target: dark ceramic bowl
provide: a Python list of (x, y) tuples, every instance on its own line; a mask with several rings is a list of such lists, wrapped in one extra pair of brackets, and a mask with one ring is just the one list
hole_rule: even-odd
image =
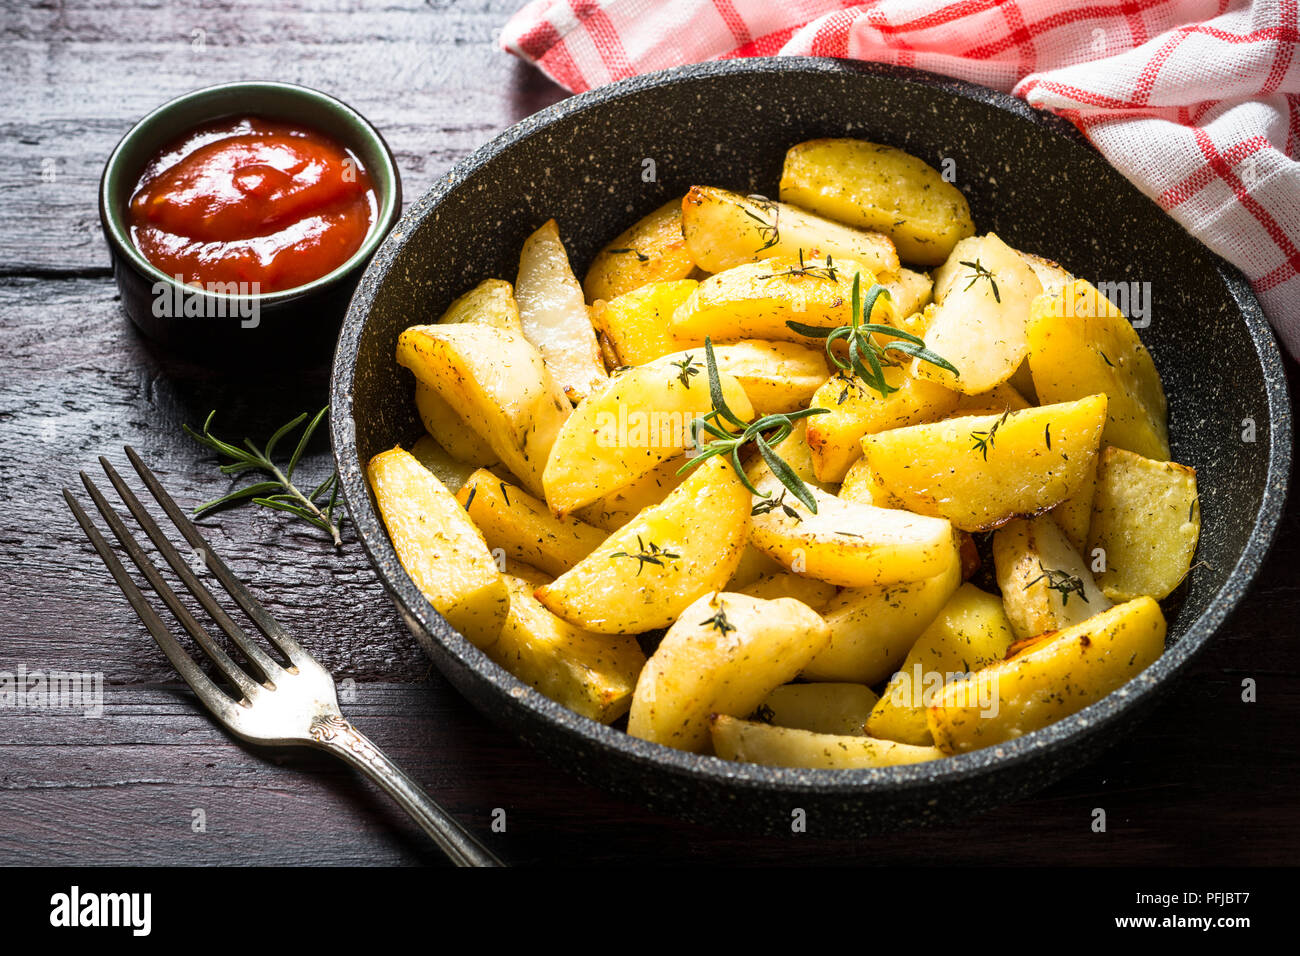
[[(446, 677), (482, 712), (584, 779), (669, 814), (714, 823), (788, 834), (794, 807), (807, 810), (810, 832), (844, 836), (953, 818), (1023, 796), (1080, 764), (1123, 734), (1221, 627), (1259, 569), (1281, 513), (1290, 466), (1291, 415), (1278, 346), (1246, 282), (1113, 170), (1068, 124), (1003, 94), (914, 71), (826, 60), (785, 58), (700, 64), (633, 79), (563, 101), (516, 125), (458, 165), (408, 211), (365, 273), (344, 323), (333, 371), (331, 427), (342, 487), (361, 540), (407, 623)], [(579, 276), (599, 247), (637, 217), (698, 182), (773, 194), (787, 146), (811, 137), (846, 135), (895, 144), (936, 165), (949, 156), (981, 230), (994, 230), (1011, 245), (1066, 263), (1076, 274), (1097, 280), (1150, 282), (1154, 318), (1143, 333), (1168, 390), (1174, 456), (1198, 469), (1203, 523), (1198, 566), (1168, 611), (1169, 646), (1158, 663), (1102, 701), (1052, 726), (1009, 743), (930, 764), (849, 771), (813, 771), (738, 764), (653, 745), (577, 716), (516, 680), (450, 628), (423, 597), (400, 566), (367, 487), (363, 466), (371, 455), (421, 434), (411, 400), (413, 379), (394, 362), (395, 341), (405, 326), (435, 317), (454, 296), (485, 277), (514, 277), (520, 243), (541, 221), (555, 216)], [(1254, 421), (1254, 443), (1241, 441), (1245, 418)], [(643, 182), (646, 159), (653, 159), (657, 180)]]
[[(341, 101), (309, 88), (279, 82), (235, 82), (201, 89), (173, 99), (148, 114), (127, 132), (108, 159), (100, 182), (100, 215), (125, 313), (145, 334), (175, 350), (205, 359), (236, 358), (245, 361), (258, 354), (283, 358), (283, 345), (321, 342), (324, 360), (364, 268), (401, 213), (401, 187), (396, 162), (384, 139), (368, 121)], [(186, 287), (148, 261), (132, 242), (127, 221), (128, 204), (144, 168), (162, 148), (194, 128), (226, 117), (251, 115), (303, 125), (321, 131), (352, 151), (372, 178), (378, 201), (377, 216), (365, 241), (348, 261), (316, 281), (279, 292), (238, 297)]]

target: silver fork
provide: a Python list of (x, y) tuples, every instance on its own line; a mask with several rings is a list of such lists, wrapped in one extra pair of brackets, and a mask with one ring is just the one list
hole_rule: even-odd
[(146, 535), (201, 606), (259, 673), (251, 674), (236, 663), (193, 616), (158, 572), (124, 523), (85, 472), (79, 473), (88, 493), (124, 550), (164, 603), (239, 694), (228, 694), (206, 675), (168, 629), (71, 492), (65, 488), (63, 494), (76, 519), (126, 597), (166, 656), (205, 706), (228, 731), (249, 742), (270, 746), (305, 745), (328, 751), (365, 773), (398, 802), (458, 866), (499, 866), (503, 863), (457, 822), (340, 713), (334, 682), (329, 673), (284, 630), (219, 558), (132, 448), (125, 452), (143, 482), (203, 563), (256, 626), (289, 662), (286, 667), (277, 662), (224, 611), (106, 458), (98, 459), (112, 484)]

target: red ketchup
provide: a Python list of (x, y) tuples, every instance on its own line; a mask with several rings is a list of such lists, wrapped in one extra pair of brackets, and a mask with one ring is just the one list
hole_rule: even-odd
[(362, 244), (377, 216), (377, 199), (369, 176), (356, 155), (316, 130), (253, 117), (222, 121), (193, 130), (155, 156), (143, 172), (129, 206), (131, 238), (144, 256), (162, 271), (189, 284), (242, 295), (288, 290), (322, 277), (347, 261)]

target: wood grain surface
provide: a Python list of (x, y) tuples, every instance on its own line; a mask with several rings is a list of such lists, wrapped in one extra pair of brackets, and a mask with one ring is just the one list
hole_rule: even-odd
[[(310, 752), (268, 752), (233, 742), (202, 713), (112, 584), (58, 496), (103, 455), (122, 467), (124, 443), (139, 450), (182, 504), (190, 506), (228, 489), (212, 458), (179, 431), (218, 407), (217, 434), (262, 439), (281, 421), (325, 402), (325, 370), (214, 372), (174, 359), (138, 337), (120, 312), (97, 217), (96, 186), (105, 157), (132, 122), (171, 96), (224, 79), (271, 78), (303, 83), (339, 96), (374, 121), (397, 153), (409, 201), (452, 163), (509, 124), (562, 97), (562, 92), (497, 49), (495, 37), (516, 1), (310, 0), (271, 3), (7, 2), (0, 22), (0, 195), (5, 213), (0, 231), (0, 671), (65, 669), (101, 673), (107, 685), (103, 717), (13, 707), (0, 710), (0, 863), (125, 863), (440, 864), (430, 844), (382, 794), (340, 763)], [(1238, 614), (1156, 713), (1100, 760), (1032, 798), (945, 829), (848, 842), (818, 829), (784, 839), (758, 839), (664, 820), (578, 783), (481, 719), (435, 672), (402, 626), (349, 529), (338, 554), (312, 529), (258, 509), (231, 510), (200, 522), (216, 549), (354, 696), (343, 709), (419, 781), (512, 863), (816, 862), (823, 863), (1293, 863), (1300, 837), (1295, 801), (1300, 772), (1294, 724), (1300, 712), (1300, 586), (1300, 510), (1292, 503), (1268, 566)], [(303, 468), (323, 477), (331, 465), (323, 431)], [(1258, 702), (1241, 702), (1241, 680), (1258, 682)], [(1096, 807), (1108, 811), (1107, 833), (1089, 828)], [(496, 809), (506, 811), (506, 833), (487, 832)]]

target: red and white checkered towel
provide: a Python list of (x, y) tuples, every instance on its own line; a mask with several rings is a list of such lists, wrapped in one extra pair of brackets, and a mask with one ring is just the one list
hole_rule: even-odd
[(636, 74), (707, 59), (784, 54), (844, 57), (911, 66), (1009, 91), (1037, 107), (1054, 110), (1074, 122), (1115, 166), (1196, 236), (1247, 274), (1287, 349), (1300, 358), (1300, 33), (1296, 0), (1126, 0), (1122, 2), (1050, 0), (872, 0), (862, 3), (833, 0), (534, 0), (508, 21), (501, 38), (502, 47), (537, 66), (574, 93)]

